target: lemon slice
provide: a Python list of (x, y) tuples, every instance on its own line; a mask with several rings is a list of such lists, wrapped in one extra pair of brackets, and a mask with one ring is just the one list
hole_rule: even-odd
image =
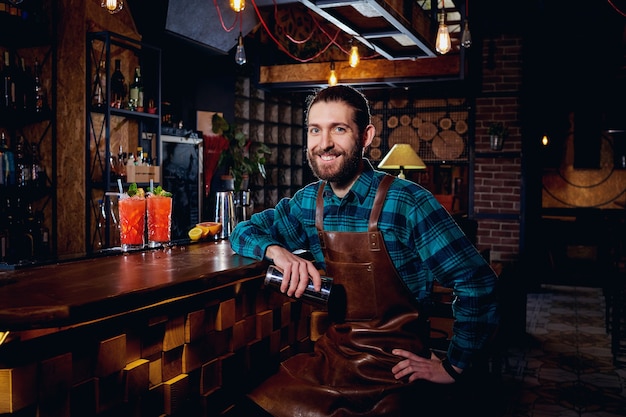
[(189, 230), (188, 234), (189, 238), (193, 241), (196, 241), (200, 239), (202, 235), (203, 231), (199, 227), (195, 227), (190, 230)]

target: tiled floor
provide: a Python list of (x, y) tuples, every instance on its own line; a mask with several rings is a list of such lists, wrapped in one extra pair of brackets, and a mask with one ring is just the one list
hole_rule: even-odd
[(501, 400), (500, 408), (502, 417), (568, 417), (572, 416), (597, 417), (626, 416), (626, 367), (615, 367), (611, 350), (611, 340), (606, 331), (604, 299), (601, 288), (551, 285), (543, 285), (539, 291), (527, 295), (526, 341), (518, 346), (512, 346), (507, 349), (502, 362), (502, 372), (498, 386)]

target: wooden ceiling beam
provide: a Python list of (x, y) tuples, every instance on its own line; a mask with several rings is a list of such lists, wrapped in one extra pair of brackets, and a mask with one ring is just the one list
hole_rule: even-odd
[[(462, 75), (460, 54), (451, 54), (430, 58), (422, 58), (414, 60), (388, 60), (384, 59), (362, 60), (356, 68), (350, 67), (347, 62), (335, 62), (335, 68), (340, 84), (368, 84), (403, 83), (424, 81), (459, 79)], [(330, 62), (311, 63), (265, 66), (261, 66), (259, 83), (263, 85), (271, 85), (314, 86), (327, 84), (330, 68)]]

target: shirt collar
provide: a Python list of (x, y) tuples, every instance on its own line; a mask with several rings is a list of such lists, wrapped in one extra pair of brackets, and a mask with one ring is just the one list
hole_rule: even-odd
[[(355, 198), (357, 198), (361, 204), (365, 201), (365, 198), (369, 195), (372, 185), (374, 177), (374, 169), (369, 160), (363, 158), (363, 168), (361, 173), (353, 185), (344, 199), (351, 201)], [(327, 198), (332, 197), (334, 194), (330, 185), (331, 184), (325, 183), (324, 197)]]

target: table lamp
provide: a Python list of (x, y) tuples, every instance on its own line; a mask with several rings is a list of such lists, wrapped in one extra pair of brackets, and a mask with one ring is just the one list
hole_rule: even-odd
[(404, 174), (404, 169), (426, 169), (426, 165), (413, 149), (410, 144), (395, 144), (379, 164), (377, 168), (390, 170), (399, 169), (400, 171), (398, 178), (406, 178)]

